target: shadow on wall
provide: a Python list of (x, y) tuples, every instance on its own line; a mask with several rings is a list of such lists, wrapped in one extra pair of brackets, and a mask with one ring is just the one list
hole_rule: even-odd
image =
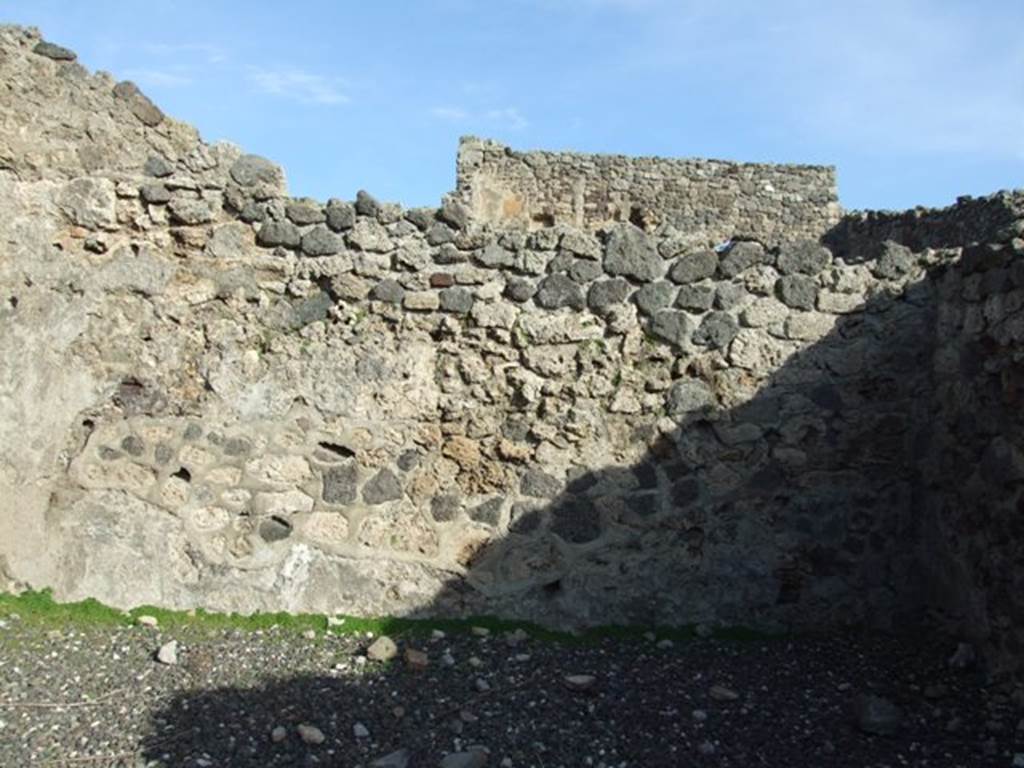
[[(565, 485), (535, 469), (523, 475), (521, 493), (538, 501), (513, 506), (508, 535), (474, 556), (467, 582), (452, 581), (431, 608), (444, 615), (465, 603), (469, 584), (488, 596), (498, 615), (537, 619), (559, 627), (621, 622), (668, 626), (699, 621), (782, 629), (851, 625), (908, 630), (936, 621), (947, 630), (993, 645), (993, 617), (1017, 604), (996, 582), (1015, 583), (1007, 560), (1024, 553), (997, 509), (1016, 511), (1023, 494), (1012, 457), (982, 462), (992, 445), (1019, 443), (1019, 410), (1003, 395), (1024, 381), (1019, 364), (1000, 367), (1021, 339), (995, 341), (1024, 285), (1024, 272), (1011, 264), (1012, 249), (991, 244), (991, 230), (978, 233), (969, 205), (962, 219), (931, 222), (917, 213), (849, 218), (824, 240), (847, 264), (864, 263), (879, 280), (879, 290), (862, 306), (849, 308), (821, 340), (787, 357), (782, 345), (764, 335), (748, 349), (737, 349), (738, 328), (725, 322), (712, 332), (709, 347), (731, 345), (732, 367), (686, 371), (669, 392), (669, 412), (680, 420), (670, 435), (639, 426), (634, 441), (649, 446), (645, 458), (631, 466), (579, 471)], [(743, 356), (785, 360), (745, 403), (722, 409), (720, 394), (745, 390)], [(895, 280), (922, 270), (923, 277), (897, 290)], [(993, 656), (1014, 651), (1005, 631)]]
[[(728, 409), (716, 408), (719, 392), (744, 389), (744, 369), (692, 370), (675, 383), (668, 400), (672, 415), (687, 414), (671, 434), (659, 434), (652, 425), (639, 428), (634, 440), (650, 446), (645, 458), (632, 466), (578, 472), (565, 487), (537, 469), (525, 474), (522, 494), (546, 498), (513, 507), (509, 535), (477, 556), (469, 580), (503, 606), (502, 613), (550, 616), (554, 624), (594, 625), (611, 619), (601, 611), (608, 597), (627, 609), (629, 623), (651, 626), (702, 620), (761, 627), (810, 627), (867, 623), (876, 627), (904, 626), (920, 618), (922, 578), (915, 549), (923, 514), (914, 490), (922, 483), (920, 462), (929, 440), (935, 318), (933, 274), (901, 294), (876, 296), (857, 312), (842, 317), (821, 341), (791, 356), (746, 402)], [(784, 346), (761, 337), (762, 346), (746, 350), (751, 357), (783, 357)], [(729, 344), (737, 330), (723, 325), (717, 344)], [(609, 543), (621, 556), (609, 562)]]
[[(823, 339), (793, 356), (748, 401), (731, 408), (716, 408), (715, 392), (737, 371), (691, 371), (672, 397), (679, 411), (689, 414), (670, 435), (637, 434), (651, 446), (643, 460), (631, 466), (579, 472), (563, 487), (540, 472), (524, 477), (524, 494), (539, 497), (535, 504), (515, 509), (509, 535), (477, 554), (469, 578), (505, 616), (548, 616), (552, 623), (600, 623), (604, 594), (631, 605), (630, 620), (639, 625), (673, 624), (672, 605), (684, 616), (706, 614), (727, 623), (795, 626), (861, 624), (907, 631), (922, 627), (929, 606), (969, 609), (971, 594), (928, 594), (947, 562), (920, 548), (924, 529), (944, 525), (934, 494), (963, 480), (943, 463), (952, 432), (944, 427), (948, 407), (943, 350), (960, 349), (955, 378), (975, 390), (982, 362), (954, 330), (963, 322), (963, 288), (982, 276), (979, 300), (1007, 290), (1010, 284), (984, 277), (1006, 266), (980, 263), (992, 252), (981, 251), (931, 265), (922, 279), (893, 294), (882, 293), (840, 319)], [(274, 680), (254, 689), (230, 688), (184, 693), (157, 712), (145, 755), (185, 765), (203, 750), (212, 765), (307, 764), (313, 752), (296, 737), (295, 723), (318, 722), (338, 753), (358, 750), (349, 736), (354, 720), (391, 724), (372, 757), (407, 744), (435, 756), (451, 749), (460, 708), (488, 710), (487, 696), (455, 692), (451, 699), (436, 701), (439, 683), (420, 684), (398, 663), (360, 678), (360, 683), (318, 675)], [(645, 711), (644, 692), (665, 686), (663, 667), (649, 662), (630, 672), (628, 686), (591, 700), (539, 679), (503, 692), (505, 710), (529, 714), (501, 721), (503, 729), (524, 727), (518, 742), (558, 739), (548, 725), (563, 722), (575, 729)], [(637, 740), (628, 728), (612, 734), (631, 759), (647, 765), (678, 765), (668, 748), (682, 744), (673, 719), (647, 717)], [(774, 707), (761, 706), (743, 723), (757, 738), (756, 756), (786, 762)], [(911, 270), (916, 262), (905, 250), (855, 254), (832, 244), (848, 261), (858, 256), (875, 260), (874, 270)], [(456, 614), (474, 588), (455, 580), (423, 614)], [(832, 764), (860, 764), (876, 742), (859, 739), (822, 758)], [(843, 711), (822, 710), (819, 722), (837, 739), (851, 738)], [(1016, 419), (988, 416), (984, 430), (1011, 430)], [(753, 672), (743, 666), (762, 662), (740, 656), (733, 661), (737, 680)], [(267, 735), (281, 723), (290, 726), (283, 743), (271, 746)], [(563, 764), (566, 756), (536, 753), (537, 763)], [(624, 556), (606, 562), (610, 540)], [(406, 717), (394, 717), (396, 702), (406, 708)], [(449, 675), (438, 665), (427, 676)], [(902, 661), (891, 657), (893, 676)]]

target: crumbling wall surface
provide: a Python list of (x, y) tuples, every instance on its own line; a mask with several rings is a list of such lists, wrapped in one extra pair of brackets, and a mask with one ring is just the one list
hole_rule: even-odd
[(1019, 670), (1024, 656), (1024, 443), (1024, 218), (1024, 193), (1002, 197), (989, 219), (997, 224), (988, 236), (963, 247), (961, 259), (935, 276), (937, 306), (936, 349), (933, 365), (935, 384), (929, 408), (934, 426), (929, 442), (921, 450), (924, 492), (929, 523), (922, 542), (923, 562), (931, 568), (929, 602), (945, 622), (970, 639), (982, 642), (992, 672)]
[[(0, 523), (0, 572), (10, 582), (55, 588), (58, 597), (236, 610), (273, 609), (403, 615), (492, 613), (560, 626), (715, 621), (768, 628), (859, 623), (901, 627), (918, 618), (930, 586), (918, 546), (927, 528), (961, 561), (959, 511), (943, 513), (940, 530), (925, 494), (945, 480), (925, 463), (937, 415), (954, 411), (938, 384), (947, 380), (945, 317), (965, 304), (934, 278), (961, 268), (977, 250), (1019, 255), (1016, 239), (1003, 237), (1015, 196), (999, 195), (921, 216), (898, 231), (872, 213), (848, 218), (825, 238), (737, 239), (719, 251), (675, 228), (618, 222), (596, 231), (559, 224), (530, 231), (478, 221), (456, 195), (438, 209), (404, 209), (361, 192), (354, 201), (291, 199), (276, 165), (227, 145), (205, 145), (132, 88), (86, 72), (28, 30), (0, 27), (0, 158), (0, 248)], [(85, 152), (108, 119), (124, 133), (120, 153)], [(35, 155), (27, 126), (42, 137)]]
[(834, 168), (825, 166), (742, 163), (717, 160), (634, 157), (539, 151), (520, 152), (494, 141), (465, 137), (460, 144), (457, 165), (457, 193), (476, 219), (499, 226), (533, 229), (562, 223), (592, 231), (616, 222), (630, 221), (647, 229), (673, 229), (690, 238), (691, 245), (713, 245), (732, 238), (752, 239), (773, 246), (788, 241), (819, 238), (840, 219)]

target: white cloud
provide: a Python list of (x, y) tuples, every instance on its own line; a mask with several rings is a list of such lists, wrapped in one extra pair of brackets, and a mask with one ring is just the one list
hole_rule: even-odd
[(492, 130), (499, 129), (505, 129), (515, 131), (523, 130), (529, 126), (529, 122), (523, 114), (515, 107), (508, 107), (474, 110), (459, 106), (438, 106), (430, 109), (430, 114), (437, 119), (448, 122), (471, 125)]
[(515, 107), (504, 107), (506, 108), (488, 110), (484, 114), (484, 118), (490, 122), (501, 125), (511, 130), (522, 130), (528, 127), (529, 123), (525, 117)]
[(296, 68), (272, 69), (252, 69), (249, 73), (249, 79), (260, 92), (291, 99), (306, 104), (335, 105), (347, 103), (351, 100), (343, 91), (346, 85), (343, 80), (312, 73)]
[(435, 107), (430, 110), (431, 115), (439, 119), (452, 122), (462, 122), (469, 119), (470, 115), (466, 110), (458, 107), (448, 107), (440, 106)]
[(184, 71), (170, 71), (154, 69), (129, 69), (122, 73), (125, 78), (135, 82), (141, 86), (170, 88), (186, 86), (193, 82), (193, 78)]
[[(1007, 4), (1000, 13), (979, 13), (976, 7), (923, 0), (864, 0), (854, 5), (786, 0), (766, 4), (740, 0), (727, 4), (684, 2), (654, 6), (644, 29), (610, 61), (618, 76), (655, 77), (677, 76), (686, 91), (711, 90), (781, 128), (866, 151), (882, 150), (969, 153), (1021, 157), (1024, 149), (1024, 38), (1019, 33), (1023, 5)], [(635, 0), (589, 0), (627, 9)]]

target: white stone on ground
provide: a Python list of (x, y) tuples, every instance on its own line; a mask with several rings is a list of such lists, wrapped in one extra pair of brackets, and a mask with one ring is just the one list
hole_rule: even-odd
[(303, 723), (298, 725), (296, 729), (300, 737), (304, 743), (312, 745), (318, 745), (323, 743), (327, 739), (320, 729), (313, 725)]
[(161, 663), (167, 665), (176, 665), (178, 662), (178, 644), (176, 640), (171, 640), (160, 647), (157, 652), (157, 660)]

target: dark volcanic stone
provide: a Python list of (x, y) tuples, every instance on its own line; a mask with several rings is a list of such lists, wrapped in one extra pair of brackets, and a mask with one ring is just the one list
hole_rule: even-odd
[(791, 274), (798, 273), (810, 275), (814, 275), (820, 272), (827, 266), (831, 259), (831, 252), (817, 241), (806, 240), (787, 245), (781, 251), (777, 259), (777, 267), (782, 274)]
[(163, 183), (152, 183), (141, 186), (140, 193), (142, 200), (149, 204), (163, 204), (168, 202), (171, 198), (170, 190)]
[(327, 219), (323, 208), (320, 204), (313, 200), (301, 199), (297, 199), (289, 202), (286, 206), (285, 212), (288, 219), (297, 225), (301, 226), (322, 223)]
[(601, 533), (600, 516), (592, 501), (586, 498), (569, 500), (557, 505), (551, 512), (551, 521), (550, 530), (564, 540), (570, 543), (586, 543), (599, 537)]
[(428, 244), (436, 247), (445, 244), (451, 243), (455, 240), (456, 232), (442, 222), (435, 222), (427, 229), (426, 238)]
[(656, 251), (651, 241), (643, 231), (630, 224), (623, 224), (613, 229), (606, 246), (604, 260), (604, 271), (610, 275), (619, 275), (646, 282), (660, 277), (663, 269), (663, 261)]
[(461, 509), (461, 498), (458, 494), (448, 493), (433, 497), (430, 504), (431, 514), (435, 521), (440, 522), (449, 522), (455, 519), (458, 515)]
[(913, 253), (905, 246), (887, 241), (883, 246), (882, 252), (877, 261), (872, 271), (875, 276), (885, 279), (897, 279), (910, 273), (914, 267), (915, 261)]
[(536, 505), (531, 503), (520, 502), (512, 505), (508, 528), (509, 532), (521, 535), (527, 535), (534, 532), (539, 529), (542, 518), (542, 512)]
[(158, 155), (153, 155), (149, 157), (144, 165), (143, 170), (146, 175), (157, 178), (162, 178), (172, 175), (174, 171), (174, 166), (164, 158)]
[(480, 504), (469, 512), (470, 518), (478, 522), (493, 526), (498, 526), (504, 501), (503, 497), (494, 497)]
[(370, 194), (364, 190), (359, 190), (356, 197), (355, 206), (356, 213), (363, 216), (376, 217), (380, 209), (380, 203)]
[(713, 250), (700, 250), (682, 255), (674, 262), (669, 272), (669, 279), (678, 284), (686, 284), (699, 281), (714, 275), (718, 265), (718, 256)]
[(154, 461), (158, 464), (163, 465), (168, 463), (175, 455), (172, 447), (165, 443), (158, 443), (154, 450)]
[(818, 292), (818, 287), (814, 278), (800, 274), (781, 276), (776, 283), (776, 294), (783, 303), (792, 308), (808, 310), (815, 308)]
[(714, 304), (717, 309), (726, 310), (733, 308), (740, 304), (747, 295), (746, 288), (742, 285), (734, 283), (724, 283), (718, 285), (715, 292)]
[(679, 288), (679, 291), (676, 297), (675, 307), (696, 312), (701, 312), (711, 308), (716, 293), (713, 287), (705, 285), (684, 285)]
[(400, 470), (408, 472), (415, 468), (419, 465), (421, 458), (421, 452), (415, 449), (409, 449), (401, 453), (397, 458), (396, 463)]
[(392, 304), (401, 304), (406, 291), (395, 279), (387, 278), (378, 283), (372, 290), (370, 294), (371, 299)]
[(504, 248), (496, 243), (491, 243), (474, 255), (474, 260), (481, 265), (486, 267), (495, 268), (510, 267), (514, 265), (516, 261), (516, 254)]
[(121, 443), (121, 448), (130, 455), (136, 457), (142, 456), (145, 451), (145, 444), (142, 439), (134, 435), (129, 435), (124, 438)]
[(506, 296), (512, 300), (520, 303), (528, 301), (536, 292), (537, 288), (531, 280), (525, 278), (513, 276), (509, 278), (504, 292)]
[(673, 310), (660, 310), (653, 315), (649, 323), (650, 332), (657, 337), (678, 346), (682, 346), (689, 339), (693, 329), (693, 323), (685, 313)]
[(676, 288), (672, 283), (663, 280), (659, 280), (644, 285), (634, 294), (633, 299), (641, 313), (649, 315), (657, 311), (671, 306)]
[(734, 277), (755, 264), (763, 263), (766, 256), (764, 248), (759, 243), (741, 241), (736, 243), (720, 258), (718, 266), (719, 272), (725, 277)]
[(343, 464), (332, 466), (325, 471), (323, 477), (323, 488), (322, 497), (325, 502), (331, 504), (348, 504), (355, 501), (358, 482), (358, 468), (355, 461), (349, 461)]
[(459, 314), (468, 314), (472, 307), (474, 302), (474, 298), (469, 290), (463, 287), (452, 287), (441, 290), (439, 296), (440, 304), (440, 308), (444, 311)]
[(356, 215), (354, 206), (350, 203), (332, 199), (328, 201), (325, 211), (326, 223), (329, 228), (335, 232), (339, 232), (350, 229), (354, 226)]
[(301, 237), (301, 250), (307, 255), (315, 257), (335, 254), (341, 249), (342, 243), (340, 238), (323, 225), (318, 225)]
[(456, 229), (465, 229), (468, 225), (470, 218), (470, 211), (466, 206), (459, 202), (450, 198), (445, 200), (441, 208), (437, 213), (438, 217)]
[(363, 499), (367, 504), (376, 505), (402, 498), (402, 486), (398, 477), (389, 468), (383, 468), (364, 485), (362, 493)]
[(301, 234), (298, 228), (290, 222), (284, 221), (267, 221), (260, 228), (257, 234), (256, 240), (259, 245), (266, 247), (272, 247), (281, 246), (292, 249), (297, 248), (301, 242)]
[(582, 285), (593, 281), (602, 276), (603, 272), (601, 265), (599, 262), (583, 258), (574, 258), (569, 268), (568, 273), (571, 279), (575, 282)]
[(590, 287), (587, 297), (587, 304), (593, 312), (600, 315), (606, 313), (611, 307), (625, 302), (632, 290), (631, 284), (625, 278), (614, 278), (593, 283)]
[(132, 114), (146, 126), (153, 127), (161, 123), (164, 119), (164, 114), (150, 99), (143, 94), (135, 84), (129, 81), (123, 81), (114, 87), (113, 92), (115, 96), (126, 101)]
[(262, 183), (272, 183), (277, 181), (280, 172), (277, 166), (269, 160), (257, 155), (247, 154), (238, 158), (232, 166), (229, 172), (233, 180), (242, 187), (250, 187)]
[(46, 41), (41, 41), (33, 47), (33, 52), (39, 55), (58, 61), (72, 61), (77, 58), (76, 54), (72, 51), (68, 49)]
[(410, 209), (405, 212), (405, 219), (411, 223), (419, 230), (424, 231), (435, 221), (436, 209), (420, 207)]
[(706, 316), (692, 337), (694, 343), (717, 349), (723, 348), (729, 344), (736, 335), (739, 329), (736, 320), (726, 312), (713, 312)]
[(288, 538), (292, 532), (292, 525), (284, 519), (278, 516), (274, 516), (261, 522), (258, 530), (261, 538), (268, 543), (279, 541)]
[(582, 309), (584, 305), (584, 297), (579, 285), (566, 275), (562, 274), (553, 274), (541, 279), (534, 300), (537, 305), (546, 309), (556, 309), (564, 307), (569, 307), (575, 309)]
[(542, 498), (550, 498), (556, 496), (563, 485), (555, 477), (539, 469), (528, 469), (520, 480), (520, 490), (524, 495)]

